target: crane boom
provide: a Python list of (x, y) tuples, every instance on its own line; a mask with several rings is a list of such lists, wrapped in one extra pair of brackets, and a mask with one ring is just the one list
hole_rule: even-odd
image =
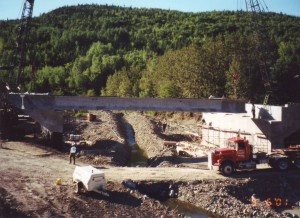
[(266, 10), (262, 5), (260, 0), (245, 0), (246, 6), (248, 11), (252, 12), (252, 19), (255, 30), (256, 35), (257, 34), (259, 50), (258, 59), (259, 57), (259, 71), (260, 71), (264, 87), (265, 87), (266, 94), (263, 102), (264, 108), (268, 103), (269, 97), (272, 92), (272, 90), (270, 78), (270, 68), (268, 65), (267, 59), (269, 51), (269, 39), (268, 32), (266, 27), (263, 23), (259, 22), (261, 21), (261, 13), (263, 13), (267, 11)]
[(27, 37), (29, 29), (29, 24), (32, 17), (33, 8), (34, 4), (34, 0), (25, 0), (24, 3), (21, 18), (21, 24), (19, 28), (18, 27), (17, 38), (17, 44), (16, 48), (17, 56), (16, 60), (18, 63), (18, 69), (17, 79), (16, 81), (18, 86), (21, 82), (22, 84), (21, 77), (21, 76), (24, 70), (26, 58), (25, 51), (26, 53), (26, 45)]

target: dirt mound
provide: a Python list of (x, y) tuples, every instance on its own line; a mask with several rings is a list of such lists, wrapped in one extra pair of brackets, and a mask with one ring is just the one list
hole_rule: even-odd
[(108, 143), (102, 143), (103, 141), (106, 142), (108, 141), (117, 142), (121, 144), (125, 141), (124, 137), (120, 131), (118, 130), (120, 129), (118, 125), (119, 118), (118, 115), (108, 111), (88, 111), (97, 117), (96, 118), (95, 120), (91, 122), (86, 119), (82, 122), (77, 123), (77, 127), (76, 128), (80, 131), (82, 138), (83, 139), (90, 142), (91, 145), (104, 146)]
[[(183, 116), (180, 120), (175, 116), (166, 120), (166, 118), (156, 118), (148, 116), (143, 113), (134, 112), (130, 112), (125, 114), (125, 118), (132, 126), (135, 132), (135, 139), (138, 145), (147, 153), (149, 160), (149, 166), (154, 167), (161, 167), (178, 165), (180, 163), (180, 159), (173, 148), (169, 148), (163, 145), (165, 141), (186, 142), (200, 144), (199, 130), (197, 126), (198, 120), (198, 115), (196, 120), (196, 118), (183, 119)], [(163, 124), (167, 123), (166, 129), (163, 128)], [(179, 115), (185, 113), (178, 113)]]
[(163, 150), (163, 139), (157, 136), (155, 133), (156, 126), (153, 123), (153, 118), (148, 117), (142, 114), (143, 113), (133, 112), (129, 112), (131, 113), (126, 113), (124, 117), (132, 126), (134, 130), (135, 134), (135, 138), (136, 142), (142, 149), (146, 151), (148, 157), (151, 158), (155, 156), (160, 155), (162, 150)]
[[(164, 141), (186, 142), (194, 145), (198, 145), (200, 141), (199, 132), (197, 125), (199, 116), (191, 117), (190, 113), (187, 120), (185, 113), (178, 113), (167, 119), (164, 117), (154, 117), (148, 116), (141, 112), (130, 112), (116, 113), (105, 111), (88, 111), (96, 118), (91, 123), (86, 117), (82, 118), (72, 118), (64, 128), (67, 138), (70, 134), (77, 135), (81, 135), (81, 140), (85, 143), (79, 143), (78, 148), (80, 151), (81, 159), (91, 164), (102, 165), (111, 165), (122, 166), (126, 165), (130, 157), (131, 147), (128, 145), (127, 140), (125, 123), (128, 122), (132, 127), (134, 131), (134, 140), (143, 151), (149, 159), (149, 166), (155, 167), (160, 166), (170, 166), (179, 165), (178, 156), (173, 148), (164, 147)], [(68, 144), (64, 151), (68, 153)]]
[[(127, 144), (124, 135), (122, 125), (120, 121), (121, 115), (106, 111), (88, 111), (95, 116), (95, 120), (91, 121), (84, 117), (82, 118), (72, 118), (65, 128), (65, 134), (68, 138), (71, 135), (79, 135), (81, 139), (77, 143), (77, 147), (80, 152), (80, 159), (88, 163), (98, 165), (111, 165), (122, 166), (126, 165), (129, 159), (130, 155), (130, 148)], [(68, 143), (65, 150), (68, 151), (70, 145)]]

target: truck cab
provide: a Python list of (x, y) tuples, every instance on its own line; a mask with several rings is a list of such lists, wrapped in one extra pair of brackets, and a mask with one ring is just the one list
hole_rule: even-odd
[(250, 145), (248, 140), (237, 135), (237, 137), (229, 138), (227, 142), (227, 147), (214, 150), (208, 153), (208, 164), (210, 169), (216, 169), (220, 171), (223, 175), (228, 176), (232, 174), (236, 169), (256, 169), (256, 163), (253, 159), (253, 150), (251, 145)]
[(219, 170), (223, 175), (228, 176), (232, 174), (236, 169), (256, 169), (257, 164), (267, 163), (273, 168), (275, 168), (281, 171), (285, 171), (291, 167), (298, 169), (300, 169), (300, 146), (290, 146), (284, 149), (272, 149), (272, 153), (268, 154), (264, 153), (253, 153), (253, 147), (246, 138), (241, 138), (238, 134), (237, 137), (229, 138), (227, 141), (227, 147), (223, 148), (219, 148), (212, 151), (208, 152), (208, 169), (214, 169)]

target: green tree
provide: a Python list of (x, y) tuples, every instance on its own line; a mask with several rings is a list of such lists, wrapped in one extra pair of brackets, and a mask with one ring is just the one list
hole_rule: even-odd
[(4, 39), (0, 37), (0, 53), (2, 53), (4, 46)]
[(275, 65), (274, 74), (274, 79), (276, 82), (276, 88), (274, 92), (274, 97), (277, 101), (282, 103), (295, 101), (296, 102), (300, 102), (300, 77), (299, 79), (300, 73), (300, 36), (297, 40), (287, 43), (281, 42), (278, 51), (279, 57)]
[(63, 94), (65, 92), (61, 89), (66, 86), (66, 79), (68, 76), (67, 72), (66, 72), (64, 67), (51, 67), (47, 66), (37, 71), (35, 78), (34, 78), (36, 89), (39, 92), (50, 92), (59, 94)]
[(234, 56), (231, 63), (229, 67), (229, 69), (226, 73), (226, 86), (227, 94), (228, 98), (233, 99), (238, 99), (238, 97), (237, 92), (238, 94), (238, 89), (241, 73), (240, 64), (236, 57)]

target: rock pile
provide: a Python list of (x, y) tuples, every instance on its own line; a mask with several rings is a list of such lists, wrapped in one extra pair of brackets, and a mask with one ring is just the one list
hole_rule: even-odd
[[(274, 178), (257, 181), (250, 179), (236, 179), (232, 179), (209, 181), (210, 180), (197, 181), (190, 183), (179, 183), (179, 199), (186, 202), (193, 204), (204, 209), (209, 212), (214, 216), (229, 217), (285, 217), (287, 216), (276, 212), (274, 203), (270, 206), (270, 199), (274, 198), (270, 194), (271, 192), (274, 197), (278, 191), (278, 186), (273, 182), (276, 185), (270, 186), (270, 181), (274, 181)], [(292, 199), (290, 195), (286, 198)], [(280, 181), (279, 186), (283, 184)], [(281, 205), (282, 208), (287, 205)], [(295, 190), (297, 190), (295, 182)]]

